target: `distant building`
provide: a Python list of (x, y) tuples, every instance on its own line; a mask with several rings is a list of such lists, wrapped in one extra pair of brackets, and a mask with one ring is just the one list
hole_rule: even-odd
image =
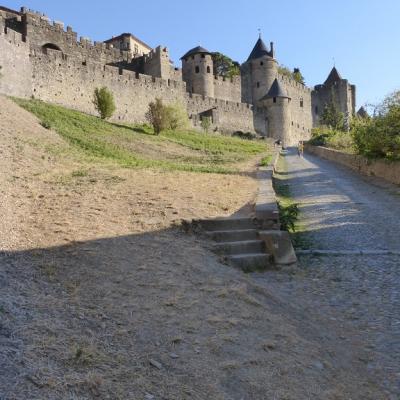
[(142, 56), (149, 53), (152, 49), (151, 47), (130, 33), (122, 33), (121, 35), (111, 38), (103, 42), (105, 43), (113, 45), (113, 47), (122, 50), (130, 52), (133, 58), (137, 56)]

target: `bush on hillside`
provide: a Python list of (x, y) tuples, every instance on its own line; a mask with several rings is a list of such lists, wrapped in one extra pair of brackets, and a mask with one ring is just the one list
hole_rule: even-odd
[(206, 116), (203, 116), (201, 119), (201, 126), (204, 131), (204, 132), (208, 133), (209, 130), (211, 126), (211, 118)]
[(93, 102), (97, 111), (99, 112), (101, 119), (106, 119), (110, 118), (113, 114), (115, 110), (115, 106), (114, 97), (111, 91), (110, 91), (105, 87), (100, 88), (96, 88), (94, 92), (94, 98)]
[(150, 102), (148, 110), (146, 114), (146, 118), (147, 120), (153, 128), (155, 134), (158, 135), (162, 131), (168, 128), (168, 117), (167, 113), (166, 108), (160, 98), (156, 98), (154, 102)]
[(232, 135), (232, 136), (242, 138), (240, 139), (253, 140), (257, 138), (257, 136), (256, 134), (251, 132), (235, 131)]
[(147, 120), (153, 128), (155, 134), (159, 135), (158, 134), (164, 130), (169, 129), (174, 130), (187, 128), (189, 126), (189, 122), (186, 111), (180, 104), (165, 105), (160, 98), (156, 98), (154, 102), (150, 102), (148, 110), (146, 114), (146, 118)]
[(385, 158), (391, 160), (400, 160), (400, 90), (386, 97), (383, 102), (376, 107), (373, 118), (354, 118), (352, 125), (352, 134), (356, 149), (358, 153), (370, 158)]
[(312, 136), (308, 143), (317, 146), (322, 146), (336, 149), (341, 150), (350, 151), (354, 149), (354, 144), (352, 135), (348, 132), (338, 130), (334, 130), (328, 127), (322, 127), (314, 128), (312, 131)]
[(189, 121), (188, 117), (187, 112), (181, 104), (178, 103), (166, 106), (165, 105), (166, 119), (167, 119), (166, 123), (169, 129), (175, 130), (178, 129), (184, 129), (189, 127)]

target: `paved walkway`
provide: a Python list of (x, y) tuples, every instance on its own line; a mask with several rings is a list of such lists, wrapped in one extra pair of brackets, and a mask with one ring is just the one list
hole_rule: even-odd
[[(285, 158), (287, 163), (287, 181), (295, 201), (299, 203), (306, 232), (303, 236), (310, 250), (323, 250), (318, 254), (299, 255), (299, 268), (293, 275), (283, 272), (276, 272), (266, 275), (258, 274), (255, 279), (266, 286), (280, 299), (305, 318), (303, 326), (305, 330), (313, 321), (318, 323), (321, 339), (337, 368), (361, 368), (363, 363), (369, 379), (381, 385), (383, 398), (400, 399), (400, 201), (399, 190), (379, 187), (347, 169), (310, 155), (300, 158), (294, 150), (289, 150)], [(347, 347), (348, 356), (341, 354), (339, 350)], [(357, 256), (357, 251), (365, 251)]]

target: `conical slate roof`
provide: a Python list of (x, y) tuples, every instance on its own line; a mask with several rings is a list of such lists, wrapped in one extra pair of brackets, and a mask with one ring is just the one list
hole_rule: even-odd
[(369, 116), (368, 112), (366, 110), (362, 105), (358, 111), (357, 110), (357, 115), (362, 118), (365, 118)]
[(342, 78), (339, 73), (335, 67), (333, 67), (331, 71), (328, 76), (328, 77), (324, 83), (324, 85), (329, 85), (339, 81), (343, 79)]
[(213, 54), (206, 49), (200, 46), (196, 46), (198, 47), (195, 47), (190, 50), (181, 57), (181, 59), (183, 59), (196, 54), (211, 54), (209, 55)]
[(254, 47), (247, 60), (248, 61), (254, 59), (261, 58), (259, 57), (266, 56), (273, 57), (272, 52), (273, 51), (268, 51), (268, 50), (265, 44), (260, 37), (257, 41)]
[(280, 83), (277, 79), (275, 79), (268, 92), (261, 100), (265, 100), (265, 99), (277, 97), (290, 98), (285, 91)]

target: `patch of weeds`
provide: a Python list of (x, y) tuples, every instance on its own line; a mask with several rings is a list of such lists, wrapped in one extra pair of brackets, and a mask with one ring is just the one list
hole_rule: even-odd
[(260, 162), (260, 166), (267, 166), (271, 164), (273, 156), (271, 155), (267, 155), (266, 157), (262, 158)]
[(75, 344), (72, 349), (72, 353), (70, 359), (71, 363), (77, 366), (88, 366), (92, 365), (101, 360), (101, 354), (92, 346), (85, 344)]
[(287, 231), (291, 232), (295, 232), (296, 230), (296, 223), (298, 219), (299, 211), (298, 205), (297, 203), (287, 204), (289, 205), (284, 205), (280, 202), (278, 202), (279, 215), (280, 219), (281, 229)]
[(277, 169), (278, 172), (274, 174), (273, 182), (275, 191), (277, 196), (280, 220), (282, 229), (286, 230), (290, 233), (294, 247), (299, 248), (306, 249), (311, 247), (311, 243), (304, 233), (306, 232), (306, 228), (301, 221), (300, 215), (299, 204), (294, 201), (290, 191), (290, 185), (288, 184), (287, 167), (286, 162), (282, 154), (278, 160)]
[(40, 125), (46, 129), (51, 130), (53, 128), (52, 124), (48, 121), (47, 121), (44, 120), (40, 122)]
[(80, 170), (76, 170), (72, 172), (71, 176), (74, 177), (84, 177), (88, 176), (88, 172), (87, 170), (79, 169)]

